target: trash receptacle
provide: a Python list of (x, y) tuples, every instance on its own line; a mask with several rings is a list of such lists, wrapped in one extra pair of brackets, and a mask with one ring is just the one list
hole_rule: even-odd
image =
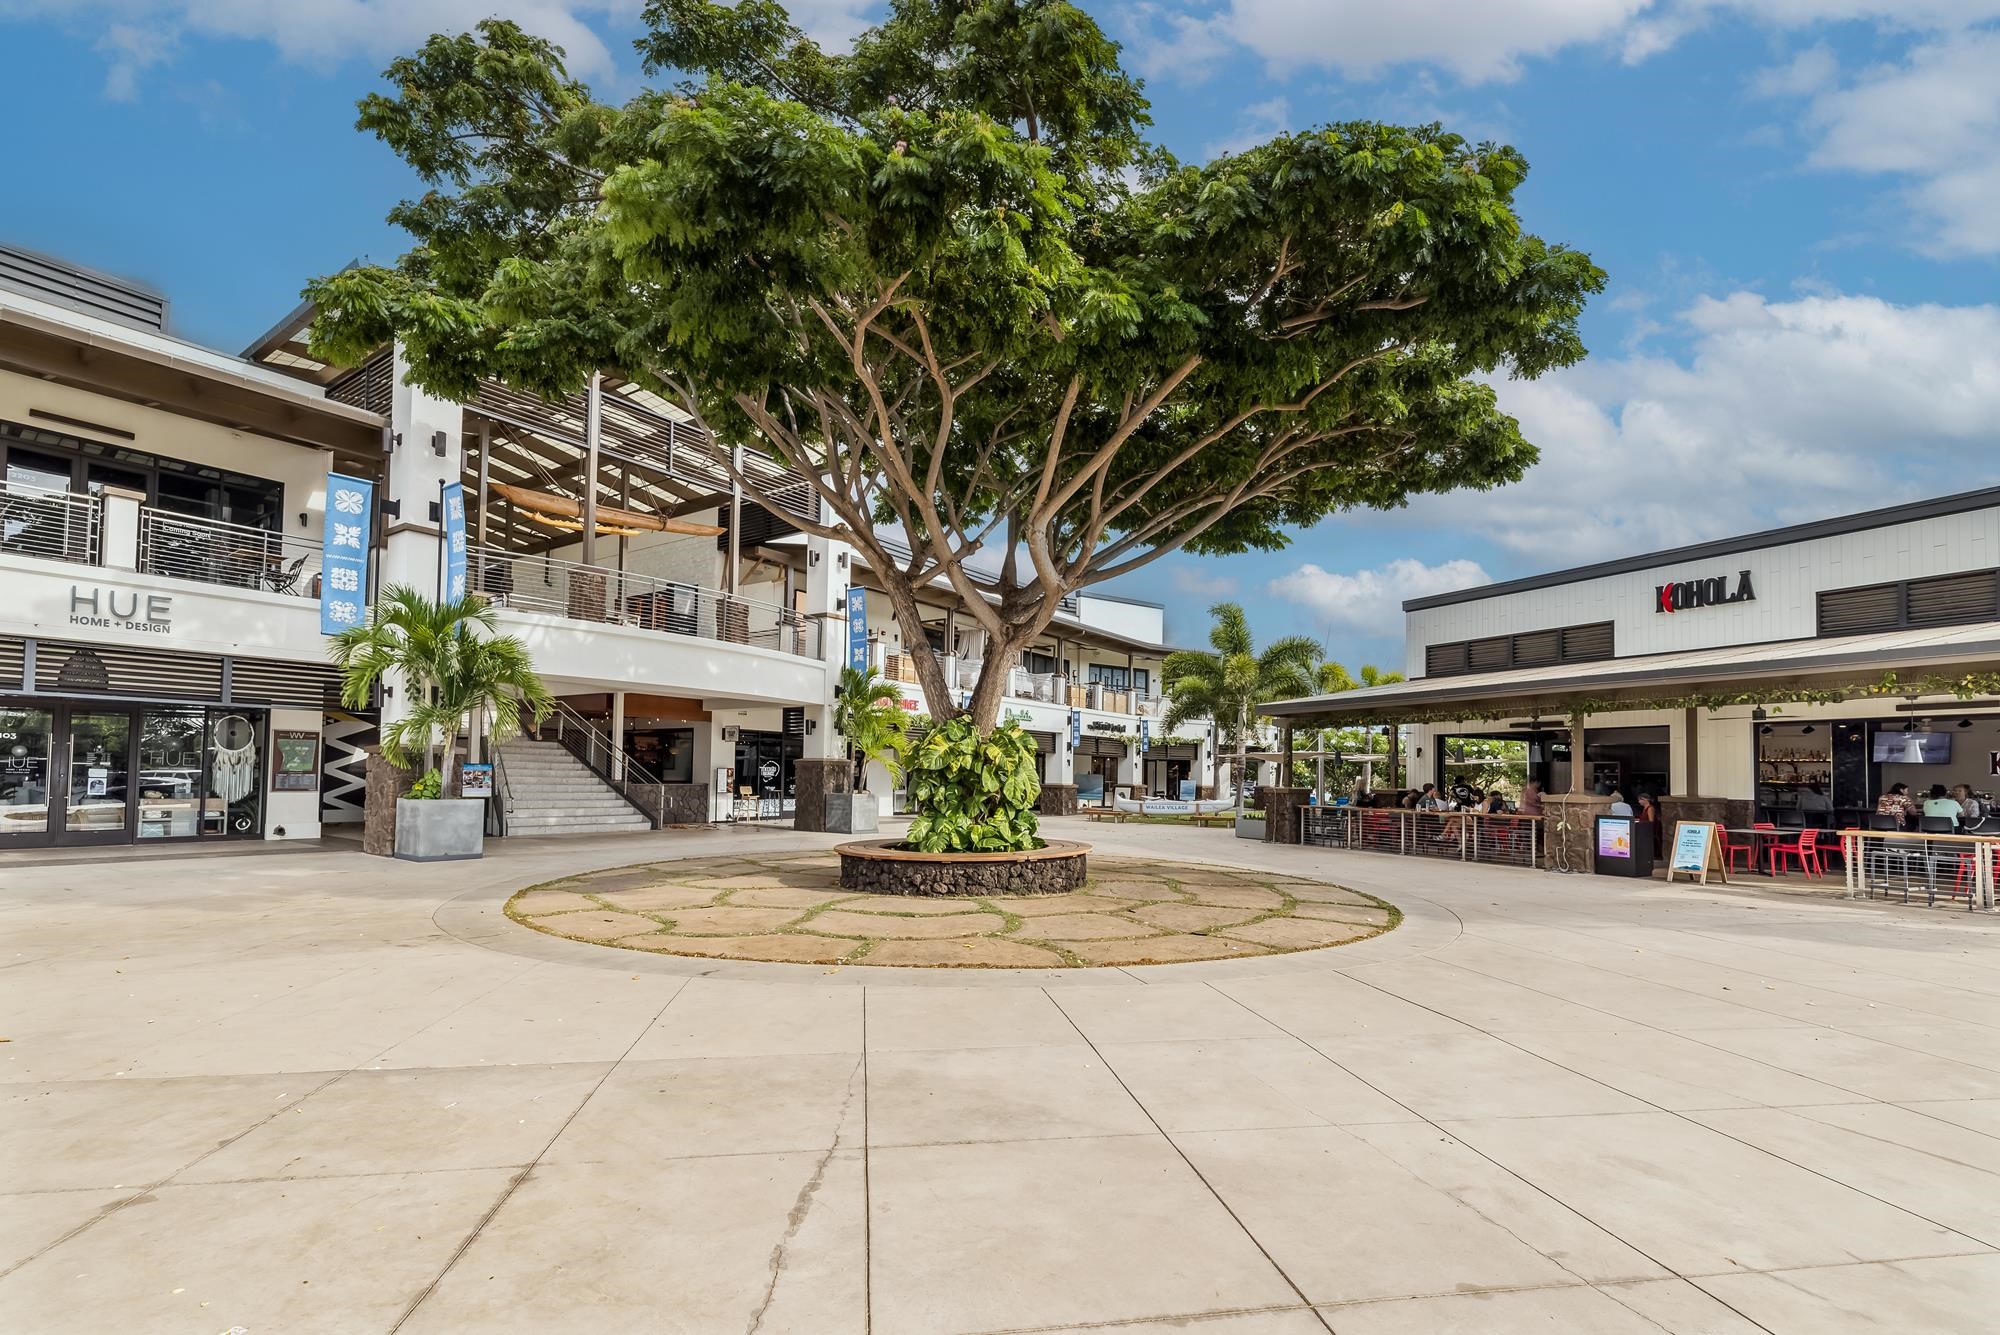
[(1651, 877), (1655, 858), (1653, 843), (1654, 826), (1628, 817), (1601, 815), (1595, 818), (1594, 871), (1602, 876)]

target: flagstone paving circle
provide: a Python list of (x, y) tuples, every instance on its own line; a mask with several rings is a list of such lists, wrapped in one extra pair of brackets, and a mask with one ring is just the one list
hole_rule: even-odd
[(595, 945), (665, 954), (777, 962), (914, 967), (1085, 968), (1245, 957), (1340, 946), (1392, 930), (1402, 916), (1392, 904), (1343, 886), (1264, 872), (1141, 858), (1091, 856), (1089, 883), (1076, 892), (1030, 898), (1004, 895), (945, 899), (849, 892), (838, 884), (839, 859), (830, 853), (696, 858), (612, 868), (527, 887), (508, 901), (507, 915), (534, 930)]

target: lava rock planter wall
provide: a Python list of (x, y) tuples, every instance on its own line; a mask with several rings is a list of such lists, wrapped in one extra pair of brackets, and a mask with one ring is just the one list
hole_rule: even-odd
[(856, 892), (926, 896), (961, 896), (1057, 894), (1080, 890), (1086, 882), (1088, 845), (1071, 841), (1050, 840), (1042, 849), (1020, 852), (932, 854), (901, 847), (899, 841), (880, 840), (840, 844), (836, 849), (841, 861), (840, 885)]

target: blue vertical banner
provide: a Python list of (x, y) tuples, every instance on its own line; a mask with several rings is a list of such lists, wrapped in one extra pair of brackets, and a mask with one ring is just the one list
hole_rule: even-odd
[(1150, 720), (1142, 717), (1139, 721), (1139, 750), (1142, 755), (1148, 753), (1150, 745)]
[(327, 478), (321, 588), (322, 634), (331, 635), (364, 623), (367, 600), (374, 484), (368, 481), (330, 472)]
[(443, 485), (441, 492), (442, 526), (445, 545), (445, 575), (443, 595), (447, 601), (456, 601), (466, 596), (468, 551), (465, 507), (462, 482), (451, 482)]
[(850, 587), (847, 596), (848, 651), (847, 660), (849, 666), (858, 670), (865, 669), (869, 664), (869, 656), (866, 590), (860, 587)]
[(1069, 727), (1070, 747), (1073, 752), (1080, 745), (1081, 721), (1080, 709), (1072, 708), (1069, 715)]

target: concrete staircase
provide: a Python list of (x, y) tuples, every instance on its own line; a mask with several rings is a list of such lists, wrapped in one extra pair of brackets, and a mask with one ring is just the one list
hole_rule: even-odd
[(512, 804), (507, 823), (508, 835), (526, 837), (650, 830), (650, 821), (559, 743), (522, 737), (507, 742), (500, 748)]

